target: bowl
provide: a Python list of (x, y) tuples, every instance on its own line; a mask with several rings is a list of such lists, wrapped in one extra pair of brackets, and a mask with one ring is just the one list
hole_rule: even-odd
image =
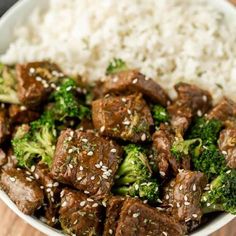
[[(29, 15), (32, 10), (36, 7), (43, 9), (47, 8), (48, 4), (48, 0), (20, 0), (8, 11), (6, 12), (0, 20), (0, 30), (1, 34), (0, 41), (0, 54), (4, 53), (8, 47), (10, 43), (14, 40), (13, 28), (25, 21)], [(29, 224), (38, 230), (47, 235), (54, 236), (61, 236), (64, 234), (59, 231), (50, 227), (34, 217), (28, 216), (22, 213), (11, 200), (4, 192), (0, 190), (0, 199), (14, 212), (21, 218)], [(204, 225), (191, 234), (191, 236), (206, 236), (221, 228), (235, 218), (235, 216), (230, 214), (223, 213), (216, 216), (215, 218), (205, 225)], [(236, 7), (235, 7), (225, 0), (207, 0), (214, 6), (219, 9), (225, 14), (226, 18), (232, 22), (236, 22)]]

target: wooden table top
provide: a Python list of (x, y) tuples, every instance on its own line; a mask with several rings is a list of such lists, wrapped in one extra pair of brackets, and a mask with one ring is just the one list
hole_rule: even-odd
[[(36, 230), (32, 227), (26, 223), (16, 215), (0, 200), (0, 213), (1, 218), (0, 223), (0, 236), (45, 236), (45, 235)], [(236, 219), (230, 222), (230, 223), (211, 235), (212, 236), (236, 236)], [(236, 4), (236, 0), (229, 0), (235, 4)]]

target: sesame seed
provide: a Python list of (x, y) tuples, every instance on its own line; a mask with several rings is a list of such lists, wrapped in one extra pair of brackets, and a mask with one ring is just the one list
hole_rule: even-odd
[(180, 203), (178, 201), (176, 204), (177, 208), (181, 207), (180, 206)]
[(102, 203), (102, 204), (105, 208), (107, 205), (105, 200), (103, 200)]
[(36, 78), (36, 81), (42, 81), (42, 78), (38, 76), (36, 76), (35, 80)]
[(80, 204), (81, 207), (85, 206), (86, 202), (87, 201), (81, 201)]
[(82, 179), (82, 177), (80, 175), (77, 179), (77, 181), (83, 180)]
[(185, 222), (189, 222), (191, 219), (192, 218), (189, 218), (185, 219)]
[(26, 177), (26, 179), (28, 182), (32, 182), (32, 179), (28, 177)]
[(35, 73), (35, 68), (32, 68), (32, 66), (29, 70), (29, 71), (31, 74)]
[(199, 216), (196, 214), (192, 214), (193, 217), (196, 218)]
[(22, 111), (26, 111), (27, 109), (28, 108), (24, 106), (20, 106), (20, 110)]
[(76, 225), (78, 221), (77, 219), (76, 219), (73, 224)]
[(188, 199), (188, 198), (185, 194), (184, 196), (184, 199), (187, 203)]
[(225, 173), (228, 174), (232, 173), (231, 172), (231, 170), (229, 170)]
[(93, 208), (98, 207), (98, 203), (94, 203), (92, 206)]
[(164, 236), (168, 236), (167, 232), (163, 231), (162, 233)]
[(94, 153), (92, 152), (94, 151), (90, 151), (86, 154), (89, 156), (93, 156)]
[(132, 113), (132, 112), (129, 108), (127, 111), (130, 116)]
[(30, 172), (34, 172), (36, 168), (34, 164), (33, 167), (32, 165), (30, 170), (32, 171)]
[(157, 199), (158, 204), (159, 203), (162, 203), (162, 200), (161, 199)]
[(35, 173), (34, 175), (37, 180), (39, 179), (39, 175)]
[(113, 230), (111, 229), (109, 229), (109, 234), (112, 235), (113, 234)]
[(168, 206), (173, 207), (173, 204), (168, 204)]
[(202, 98), (204, 102), (207, 102), (208, 99), (206, 95), (203, 95)]
[(193, 188), (192, 188), (194, 192), (195, 192), (197, 188), (196, 189), (196, 184), (193, 184)]
[(62, 190), (60, 194), (61, 199), (64, 195), (65, 193), (65, 190)]
[(84, 192), (85, 194), (89, 194), (90, 192), (85, 190)]
[(146, 134), (144, 132), (141, 137), (141, 140), (144, 141), (146, 140)]
[(58, 181), (57, 183), (56, 181), (53, 185), (54, 187), (58, 187), (59, 185)]
[(53, 184), (52, 183), (50, 183), (46, 185), (48, 186), (46, 187), (52, 188)]
[(73, 150), (72, 148), (68, 150), (69, 155), (70, 154), (74, 151)]
[(140, 214), (141, 213), (134, 213), (133, 216), (133, 218), (137, 218)]
[(123, 101), (121, 102), (125, 102), (123, 103), (127, 102), (127, 99), (125, 98), (120, 99)]
[(198, 109), (197, 114), (199, 117), (202, 116), (202, 112), (203, 111), (199, 110)]
[(73, 169), (73, 165), (71, 164), (69, 164), (69, 168), (72, 169)]
[(165, 198), (167, 200), (170, 198), (168, 194), (167, 194)]
[(180, 192), (183, 188), (183, 186), (181, 184), (179, 187)]
[(88, 203), (89, 202), (93, 202), (94, 200), (90, 198), (87, 198)]
[(80, 171), (83, 171), (84, 168), (81, 166), (79, 168)]
[(127, 120), (125, 120), (121, 123), (125, 125), (130, 125), (130, 121), (126, 119)]
[(149, 77), (145, 77), (145, 81), (147, 81), (151, 79)]
[(113, 148), (112, 150), (111, 148), (111, 153), (116, 153), (117, 150)]
[(55, 220), (55, 217), (52, 217), (52, 222), (55, 222), (56, 218)]
[(16, 180), (16, 178), (15, 177), (11, 177), (9, 178), (11, 182), (15, 182)]
[(70, 91), (72, 88), (72, 86), (70, 86), (66, 88), (66, 91)]
[(80, 140), (83, 142), (86, 143), (88, 142), (88, 139), (84, 138)]
[(44, 189), (44, 186), (40, 186), (40, 189)]
[(132, 83), (135, 84), (139, 81), (138, 80), (137, 78), (133, 80)]
[(161, 171), (159, 172), (161, 176), (165, 176), (166, 175), (165, 172)]
[(91, 180), (94, 180), (95, 178), (95, 176), (93, 176), (92, 175)]
[(116, 76), (112, 79), (112, 83), (113, 81), (114, 83), (118, 81), (119, 78)]
[(64, 201), (61, 206), (64, 207), (68, 204), (66, 203), (68, 202)]
[(185, 207), (186, 206), (190, 205), (190, 203), (186, 201), (187, 202), (184, 202)]
[(108, 179), (108, 176), (103, 174), (102, 176), (104, 179)]
[(100, 168), (101, 168), (100, 164), (95, 164), (95, 167), (99, 169)]
[(226, 151), (222, 151), (223, 156), (224, 155), (227, 155), (227, 152)]
[(105, 131), (105, 126), (102, 126), (100, 129), (100, 131), (101, 133)]
[(206, 204), (208, 208), (211, 204), (209, 203), (208, 203)]

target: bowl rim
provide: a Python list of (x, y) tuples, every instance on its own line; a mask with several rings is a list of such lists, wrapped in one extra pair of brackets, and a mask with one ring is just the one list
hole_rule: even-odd
[[(39, 6), (44, 7), (48, 4), (48, 0), (20, 0), (12, 6), (0, 19), (0, 30), (8, 28), (5, 35), (0, 37), (0, 52), (4, 51), (12, 40), (13, 40), (12, 29), (13, 26), (21, 22), (34, 7)], [(63, 233), (47, 225), (38, 219), (34, 217), (26, 215), (20, 211), (7, 195), (7, 194), (0, 189), (0, 199), (16, 214), (26, 222), (33, 227), (38, 230), (47, 235), (54, 236), (63, 236)], [(200, 228), (196, 231), (189, 235), (193, 236), (206, 236), (214, 232), (233, 220), (236, 216), (226, 213), (222, 213), (214, 219), (208, 224)], [(228, 15), (234, 19), (236, 19), (236, 9), (231, 3), (226, 0), (207, 0), (217, 8), (222, 10), (226, 12), (228, 18)], [(22, 11), (26, 14), (20, 14)], [(18, 17), (18, 14), (22, 15)]]

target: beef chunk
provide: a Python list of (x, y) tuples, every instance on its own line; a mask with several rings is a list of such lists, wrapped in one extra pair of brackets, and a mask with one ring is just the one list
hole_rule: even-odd
[(140, 92), (145, 96), (151, 99), (153, 102), (161, 104), (163, 106), (167, 106), (168, 101), (170, 101), (170, 100), (167, 94), (162, 87), (153, 80), (145, 76), (139, 72), (135, 70), (131, 70), (133, 71), (126, 71), (118, 73), (114, 75), (108, 76), (106, 80), (103, 85), (102, 89), (105, 94), (109, 93), (128, 94), (136, 92)]
[(37, 105), (46, 99), (47, 95), (51, 92), (54, 87), (55, 89), (55, 83), (59, 77), (63, 76), (58, 66), (55, 64), (44, 61), (45, 62), (34, 62), (16, 66), (17, 77), (18, 83), (18, 95), (20, 100), (24, 105), (31, 106)]
[(190, 231), (191, 230), (196, 227), (200, 222), (202, 215), (201, 207), (200, 205), (200, 201), (203, 190), (207, 183), (207, 179), (202, 172), (186, 171), (181, 171), (176, 177), (175, 179), (171, 181), (169, 185), (165, 188), (165, 192), (163, 204), (170, 207), (170, 211), (173, 216), (178, 221), (188, 226)]
[(59, 187), (59, 183), (53, 180), (50, 174), (50, 170), (49, 170), (48, 166), (42, 163), (38, 163), (36, 166), (32, 166), (31, 170), (33, 175), (39, 184), (40, 184), (40, 188), (44, 190), (45, 200), (44, 204), (45, 216), (46, 221), (48, 225), (53, 226), (57, 223), (58, 204), (60, 196), (61, 188)]
[(233, 101), (227, 98), (223, 98), (207, 115), (207, 118), (210, 119), (215, 119), (220, 120), (226, 124), (227, 125), (232, 126), (230, 125), (232, 122), (234, 127), (236, 124), (236, 103)]
[(78, 236), (89, 235), (93, 236), (100, 235), (101, 227), (101, 223), (102, 215), (101, 217), (102, 209), (100, 203), (88, 197), (87, 195), (77, 191), (73, 191), (68, 189), (64, 189), (62, 193), (61, 205), (60, 212), (60, 222), (63, 229), (66, 233), (70, 234), (74, 234)]
[(134, 199), (127, 199), (124, 204), (120, 216), (120, 221), (119, 219), (117, 230), (115, 236), (142, 236), (147, 235), (151, 236), (162, 235), (169, 235), (173, 236), (184, 235), (185, 231), (184, 227), (177, 223), (174, 218), (147, 205), (138, 200)]
[(149, 130), (151, 125), (153, 125), (153, 120), (149, 109), (141, 94), (134, 94), (129, 96), (113, 97), (105, 97), (105, 98), (93, 101), (92, 106), (92, 116), (94, 127), (99, 130), (102, 135), (121, 139), (133, 142), (145, 141), (150, 138), (150, 134)]
[(35, 111), (31, 110), (28, 108), (24, 106), (21, 106), (13, 104), (9, 106), (9, 117), (12, 123), (28, 123), (37, 119), (40, 115), (40, 113)]
[(7, 114), (7, 112), (5, 108), (0, 108), (0, 144), (3, 143), (10, 134), (10, 129), (9, 120)]
[(229, 168), (236, 169), (236, 128), (228, 128), (221, 131), (219, 139), (219, 147), (221, 151), (225, 156), (227, 164)]
[(13, 169), (9, 170), (4, 170), (1, 175), (0, 184), (3, 190), (4, 191), (8, 194), (11, 199), (23, 213), (30, 215), (32, 215), (35, 211), (37, 209), (42, 206), (44, 197), (43, 192), (40, 188), (39, 186), (32, 176), (19, 169)]
[(184, 132), (186, 131), (190, 124), (192, 119), (192, 117), (196, 115), (201, 116), (204, 114), (211, 108), (212, 104), (212, 98), (209, 92), (205, 90), (203, 90), (194, 85), (187, 84), (182, 82), (176, 85), (175, 84), (175, 89), (177, 92), (178, 96), (174, 103), (168, 107), (168, 111), (171, 117), (171, 123), (174, 129), (176, 130), (177, 134), (183, 136)]
[(190, 159), (187, 155), (183, 160), (177, 161), (177, 159), (172, 155), (171, 150), (172, 146), (175, 140), (175, 135), (173, 131), (169, 125), (161, 124), (159, 129), (154, 133), (152, 138), (153, 140), (153, 147), (154, 153), (152, 161), (154, 162), (155, 166), (157, 166), (161, 176), (166, 176), (168, 171), (169, 165), (173, 171), (173, 175), (178, 173), (178, 169), (190, 169)]
[(116, 230), (118, 223), (118, 222), (120, 215), (121, 209), (126, 198), (118, 196), (114, 196), (110, 198), (107, 204), (106, 213), (106, 220), (103, 233), (103, 236), (106, 236), (115, 235)]
[(70, 184), (87, 194), (95, 195), (99, 198), (109, 193), (110, 190), (113, 183), (113, 179), (116, 172), (122, 155), (122, 149), (115, 142), (98, 136), (91, 132), (82, 132), (78, 130), (74, 131), (67, 129), (61, 133), (57, 143), (56, 150), (52, 167), (52, 172), (54, 179), (64, 183)]

